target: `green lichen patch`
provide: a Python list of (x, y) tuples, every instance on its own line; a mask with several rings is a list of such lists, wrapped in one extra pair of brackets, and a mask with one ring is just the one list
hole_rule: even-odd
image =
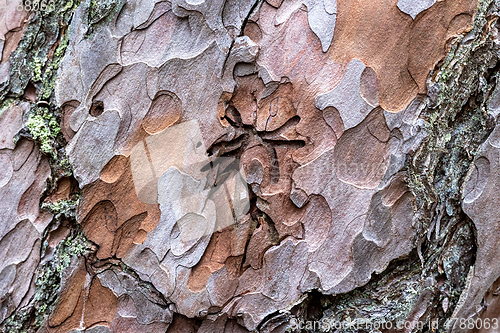
[(30, 66), (33, 73), (33, 77), (32, 78), (33, 82), (38, 82), (42, 81), (42, 71), (47, 59), (38, 56), (34, 56)]
[(29, 7), (33, 12), (25, 32), (17, 47), (10, 56), (11, 67), (9, 84), (0, 90), (0, 101), (8, 95), (20, 98), (30, 81), (39, 89), (38, 100), (44, 100), (48, 99), (53, 89), (53, 84), (60, 61), (64, 55), (64, 51), (67, 45), (64, 41), (73, 12), (79, 4), (79, 1), (63, 0), (52, 0), (48, 6), (45, 0), (32, 0)]
[(31, 112), (26, 123), (29, 133), (32, 135), (33, 139), (39, 142), (41, 151), (51, 156), (56, 160), (58, 155), (55, 148), (57, 137), (61, 131), (59, 124), (55, 116), (49, 112), (48, 108), (34, 107)]
[(66, 143), (62, 134), (59, 121), (61, 115), (57, 112), (53, 111), (53, 108), (45, 102), (43, 107), (34, 105), (29, 112), (25, 124), (25, 130), (21, 131), (20, 135), (30, 138), (38, 142), (41, 151), (45, 154), (50, 157), (49, 161), (52, 171), (52, 179), (55, 180), (60, 177), (65, 176), (71, 176), (73, 172), (65, 151), (64, 147)]
[[(52, 175), (48, 178), (46, 190), (41, 199), (43, 209), (47, 210), (53, 214), (53, 219), (43, 233), (41, 256), (44, 260), (36, 272), (34, 295), (26, 306), (18, 309), (0, 325), (0, 332), (36, 332), (46, 317), (51, 312), (59, 294), (63, 272), (76, 261), (93, 249), (91, 243), (87, 241), (76, 219), (76, 213), (78, 202), (78, 193), (73, 193), (68, 200), (60, 200), (56, 202), (44, 202), (47, 196), (56, 190), (58, 180), (65, 176), (72, 178), (72, 169), (63, 149), (66, 143), (61, 133), (60, 122), (60, 111), (54, 105), (54, 84), (59, 66), (63, 58), (69, 43), (68, 36), (68, 29), (74, 11), (81, 2), (69, 0), (49, 0), (49, 6), (45, 6), (46, 0), (31, 0), (27, 9), (32, 11), (28, 25), (16, 49), (10, 55), (11, 72), (8, 83), (0, 87), (0, 110), (22, 100), (25, 89), (31, 82), (37, 91), (36, 101), (24, 118), (25, 126), (18, 135), (31, 138), (38, 143), (41, 151), (48, 156)], [(69, 236), (54, 248), (50, 247), (47, 240), (51, 231), (56, 229), (62, 224), (71, 230)]]
[(53, 214), (54, 214), (55, 219), (59, 219), (63, 216), (67, 218), (76, 218), (76, 213), (79, 202), (78, 198), (74, 200), (61, 200), (54, 202), (46, 202), (42, 204), (41, 208), (45, 209)]
[(51, 308), (57, 298), (63, 271), (70, 266), (72, 258), (80, 257), (85, 255), (91, 250), (91, 246), (81, 231), (73, 230), (72, 234), (65, 240), (61, 241), (57, 247), (53, 259), (44, 264), (39, 271), (35, 284), (36, 291), (34, 297), (34, 301), (37, 305), (35, 311), (35, 325), (39, 326), (43, 322), (43, 317), (47, 310)]
[(75, 228), (65, 240), (60, 241), (55, 250), (52, 259), (44, 263), (38, 271), (35, 282), (35, 294), (27, 306), (17, 311), (10, 317), (6, 320), (0, 328), (0, 332), (10, 333), (27, 332), (36, 332), (43, 322), (47, 314), (51, 312), (57, 299), (61, 286), (61, 282), (64, 270), (69, 268), (73, 259), (84, 256), (92, 250), (92, 246), (85, 237), (81, 230)]
[(3, 100), (0, 105), (0, 115), (5, 111), (12, 105), (16, 103), (17, 100), (13, 98), (7, 98)]
[(26, 9), (32, 11), (28, 25), (16, 49), (10, 55), (11, 70), (9, 83), (0, 90), (0, 101), (2, 105), (10, 101), (17, 101), (23, 99), (23, 94), (30, 81), (37, 90), (36, 103), (33, 104), (25, 124), (30, 137), (37, 141), (42, 152), (52, 157), (51, 162), (58, 166), (57, 174), (70, 175), (72, 170), (69, 164), (61, 161), (67, 160), (63, 148), (65, 144), (63, 136), (59, 135), (61, 130), (59, 125), (60, 111), (54, 106), (53, 99), (54, 85), (57, 75), (57, 71), (62, 60), (69, 43), (68, 38), (68, 29), (74, 11), (81, 2), (70, 0), (33, 0), (25, 3)]
[(57, 75), (56, 74), (62, 60), (67, 47), (68, 47), (68, 35), (64, 34), (60, 43), (57, 47), (51, 60), (49, 66), (46, 66), (43, 76), (44, 78), (41, 85), (39, 92), (39, 99), (44, 100), (49, 99), (51, 95), (54, 90), (54, 86)]
[(90, 0), (88, 20), (89, 26), (95, 25), (100, 22), (104, 19), (108, 17), (114, 12), (123, 6), (123, 1), (111, 0)]

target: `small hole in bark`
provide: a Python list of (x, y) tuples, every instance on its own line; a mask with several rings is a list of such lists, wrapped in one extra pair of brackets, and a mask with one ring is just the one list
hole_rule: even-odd
[(443, 273), (441, 274), (436, 277), (436, 281), (439, 286), (443, 285), (447, 279), (446, 274)]
[(24, 91), (23, 97), (25, 100), (29, 100), (31, 102), (35, 102), (36, 100), (36, 88), (31, 81), (30, 81)]
[(94, 101), (92, 105), (90, 110), (90, 114), (95, 117), (98, 117), (103, 113), (104, 109), (104, 105), (102, 101)]

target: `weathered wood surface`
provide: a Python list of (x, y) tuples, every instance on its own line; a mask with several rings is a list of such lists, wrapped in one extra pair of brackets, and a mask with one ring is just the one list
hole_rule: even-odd
[[(495, 2), (463, 0), (430, 1), (314, 0), (214, 0), (130, 1), (83, 1), (65, 18), (57, 35), (40, 42), (41, 75), (35, 65), (26, 65), (31, 71), (14, 71), (23, 45), (24, 32), (39, 14), (11, 7), (0, 14), (0, 82), (4, 102), (0, 116), (0, 321), (7, 332), (17, 325), (39, 332), (285, 332), (292, 319), (308, 318), (299, 308), (314, 304), (316, 292), (331, 301), (313, 316), (321, 319), (338, 310), (339, 294), (354, 299), (356, 288), (370, 289), (378, 278), (399, 271), (418, 287), (402, 308), (386, 308), (400, 320), (429, 320), (454, 316), (500, 316), (492, 289), (500, 275), (497, 207), (499, 130), (494, 124), (500, 109), (500, 89), (496, 89), (497, 35)], [(457, 136), (467, 136), (474, 128), (460, 121), (474, 109), (484, 114), (484, 127), (475, 127), (482, 136), (471, 144), (467, 167), (457, 168), (465, 153), (441, 166), (442, 157), (460, 145)], [(439, 168), (454, 170), (457, 201), (451, 209), (443, 202)], [(473, 66), (480, 56), (461, 62), (460, 52), (480, 39), (490, 62), (482, 71)], [(454, 107), (454, 118), (447, 123), (434, 121), (456, 95), (461, 84), (470, 84), (466, 102)], [(446, 57), (453, 59), (477, 81), (445, 81)], [(39, 292), (43, 275), (53, 262), (63, 263), (50, 287), (55, 294)], [(35, 133), (34, 118), (46, 123), (50, 136)], [(19, 312), (49, 300), (48, 310), (32, 309), (24, 320)], [(422, 268), (395, 268), (394, 263), (402, 260)], [(49, 82), (48, 65), (58, 72), (51, 86)], [(72, 245), (77, 238), (89, 240), (83, 249)], [(61, 260), (62, 247), (64, 241), (71, 255)], [(440, 246), (439, 258), (428, 252)], [(376, 292), (371, 297), (389, 295), (390, 291)], [(477, 55), (479, 46), (467, 52)]]

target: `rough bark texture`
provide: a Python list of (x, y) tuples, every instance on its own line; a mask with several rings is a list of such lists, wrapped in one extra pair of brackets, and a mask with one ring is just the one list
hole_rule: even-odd
[[(144, 0), (39, 1), (0, 0), (0, 269), (0, 332), (294, 332), (298, 323), (315, 320), (343, 325), (345, 332), (370, 332), (366, 327), (344, 325), (365, 320), (406, 324), (385, 332), (470, 331), (459, 319), (500, 320), (500, 251), (499, 192), (500, 130), (496, 124), (500, 112), (498, 2), (493, 0)], [(303, 331), (322, 332), (322, 328), (304, 326)]]

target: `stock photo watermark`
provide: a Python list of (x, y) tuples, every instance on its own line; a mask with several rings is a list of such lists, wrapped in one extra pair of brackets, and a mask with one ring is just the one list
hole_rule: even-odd
[(8, 11), (12, 11), (14, 9), (18, 11), (35, 12), (47, 12), (55, 10), (57, 4), (56, 0), (0, 0), (0, 10)]
[(183, 243), (188, 243), (237, 223), (249, 211), (250, 203), (248, 187), (240, 161), (233, 157), (209, 157), (198, 122), (193, 120), (169, 127), (161, 132), (151, 136), (140, 142), (133, 148), (130, 157), (134, 185), (137, 196), (140, 201), (150, 204), (158, 204), (178, 221), (180, 237)]
[(403, 330), (407, 330), (411, 331), (415, 329), (420, 331), (426, 328), (433, 332), (443, 329), (478, 329), (490, 329), (497, 330), (499, 327), (499, 320), (496, 318), (491, 319), (487, 318), (485, 319), (479, 318), (475, 319), (471, 318), (449, 318), (442, 324), (436, 319), (429, 322), (401, 320), (397, 321), (387, 321), (384, 319), (357, 318), (352, 320), (338, 320), (326, 318), (318, 321), (309, 321), (299, 320), (292, 318), (290, 322), (290, 329), (294, 332), (312, 331), (314, 330), (322, 332), (337, 332), (357, 330), (361, 330), (373, 332), (377, 332), (391, 330), (398, 331)]
[[(187, 240), (213, 233), (238, 222), (250, 210), (250, 191), (242, 164), (238, 158), (209, 156), (198, 121), (192, 120), (169, 127), (162, 131), (146, 138), (134, 146), (130, 156), (131, 166), (135, 190), (139, 200), (148, 204), (159, 204), (178, 220), (181, 226), (181, 238)], [(381, 170), (379, 161), (374, 163), (350, 160), (345, 162), (339, 160), (326, 183), (336, 175), (342, 180), (353, 174), (359, 177), (376, 177)], [(284, 179), (291, 180), (294, 169), (286, 165), (280, 165), (278, 158), (270, 157), (269, 178), (272, 184)], [(209, 221), (213, 221), (214, 226), (200, 225)]]

